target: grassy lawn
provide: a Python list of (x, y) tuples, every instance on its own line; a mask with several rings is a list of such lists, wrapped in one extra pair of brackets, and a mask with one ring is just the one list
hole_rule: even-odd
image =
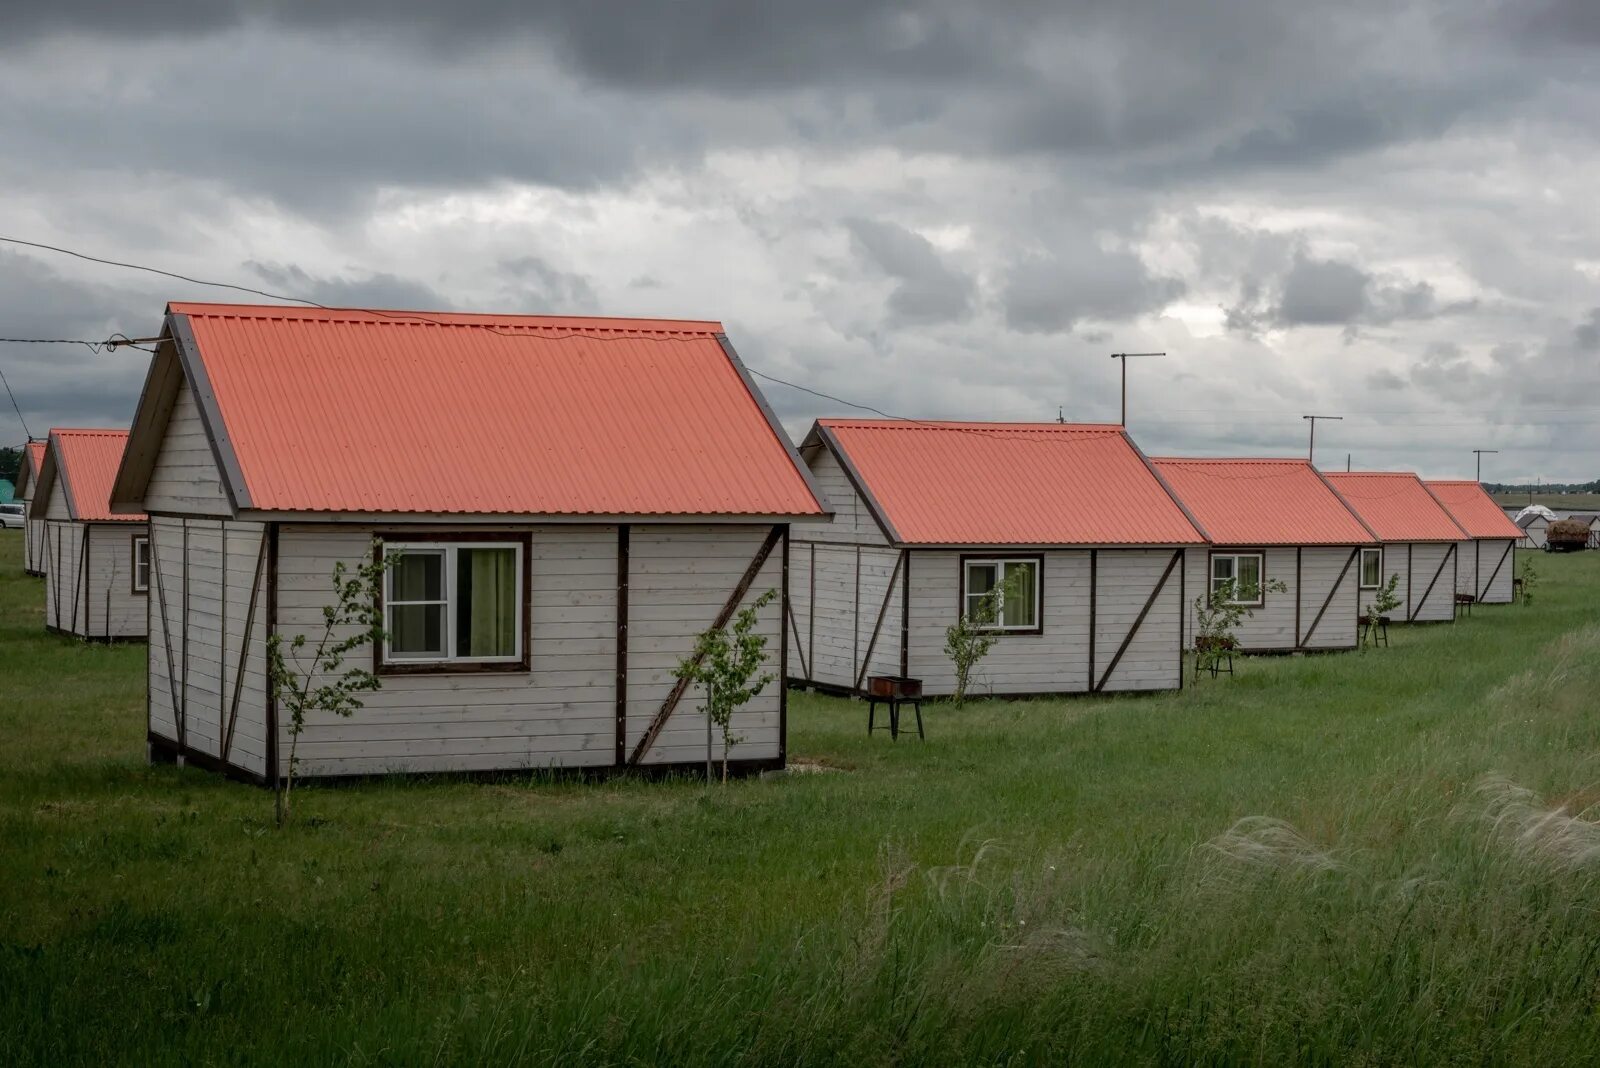
[(1541, 577), (1533, 607), (1483, 607), (1462, 624), (1397, 630), (1392, 648), (1366, 654), (1250, 660), (1237, 677), (1163, 696), (931, 707), (927, 744), (865, 737), (863, 705), (796, 694), (791, 707), (791, 756), (831, 769), (705, 789), (699, 782), (387, 781), (304, 790), (296, 827), (272, 829), (270, 794), (195, 771), (143, 764), (143, 647), (86, 647), (42, 632), (40, 581), (21, 577), (17, 535), (0, 540), (0, 1063), (207, 1062), (860, 1063), (1262, 1062), (1592, 1063), (1600, 1044), (1600, 720), (1600, 553), (1536, 558)]
[(1534, 503), (1562, 511), (1600, 511), (1600, 494), (1584, 493), (1561, 494), (1545, 493), (1536, 493), (1531, 495), (1524, 491), (1491, 494), (1496, 503), (1504, 507), (1522, 507)]

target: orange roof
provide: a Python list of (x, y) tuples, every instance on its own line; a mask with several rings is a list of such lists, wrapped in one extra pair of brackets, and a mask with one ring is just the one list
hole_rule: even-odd
[(1295, 459), (1242, 459), (1158, 458), (1152, 462), (1217, 545), (1353, 545), (1377, 540), (1308, 461)]
[(30, 500), (33, 487), (37, 485), (38, 478), (42, 469), (47, 442), (31, 440), (26, 443), (23, 453), (24, 461), (19, 470), (18, 481), (15, 488), (20, 499), (26, 490)]
[(1414, 473), (1406, 472), (1327, 472), (1323, 475), (1335, 488), (1349, 506), (1384, 542), (1460, 541), (1465, 534)]
[(978, 423), (825, 419), (818, 422), (807, 442), (829, 439), (892, 537), (901, 544), (979, 545), (1167, 545), (1204, 543), (1205, 539), (1165, 489), (1121, 427), (1107, 425)]
[(1480, 483), (1470, 480), (1425, 480), (1426, 486), (1470, 539), (1520, 539), (1523, 533), (1483, 489)]
[(795, 516), (824, 514), (806, 471), (715, 322), (428, 313), (176, 303), (168, 307), (181, 341), (185, 324), (192, 333), (191, 369), (205, 375), (197, 389), (204, 411), (214, 394), (214, 431), (225, 436), (225, 462), (238, 506), (262, 511), (543, 515), (730, 515)]
[(48, 490), (52, 478), (61, 477), (71, 517), (78, 521), (146, 521), (145, 514), (113, 514), (110, 510), (111, 490), (129, 435), (127, 430), (53, 428), (49, 434), (50, 456), (54, 459), (52, 469), (41, 478), (40, 489)]

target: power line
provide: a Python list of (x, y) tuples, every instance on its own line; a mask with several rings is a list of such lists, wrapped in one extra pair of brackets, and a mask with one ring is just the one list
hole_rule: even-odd
[(3, 370), (0, 370), (0, 384), (3, 384), (9, 398), (20, 422), (28, 439), (32, 441), (32, 436), (21, 410), (11, 389), (8, 382), (5, 378)]

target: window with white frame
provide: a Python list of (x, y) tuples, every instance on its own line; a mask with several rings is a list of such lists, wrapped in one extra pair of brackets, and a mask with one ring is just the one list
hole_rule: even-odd
[(962, 588), (963, 614), (986, 624), (988, 629), (1004, 632), (1040, 631), (1041, 558), (1027, 558), (965, 559), (963, 563)]
[(1257, 606), (1264, 604), (1263, 578), (1264, 562), (1262, 553), (1216, 553), (1211, 556), (1211, 591), (1214, 596), (1229, 582), (1233, 583), (1230, 603)]
[(422, 541), (384, 544), (383, 550), (390, 560), (384, 580), (384, 663), (389, 666), (514, 665), (522, 663), (524, 646), (522, 602), (524, 557), (522, 542), (474, 541), (470, 542)]
[(1378, 589), (1382, 584), (1382, 563), (1383, 557), (1381, 548), (1362, 548), (1360, 558), (1360, 589)]
[(132, 591), (137, 592), (148, 592), (150, 573), (150, 544), (148, 536), (140, 535), (132, 538)]

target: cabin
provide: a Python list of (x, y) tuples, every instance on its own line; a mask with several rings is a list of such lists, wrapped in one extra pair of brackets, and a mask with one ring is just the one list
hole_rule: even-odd
[(1460, 564), (1459, 544), (1466, 535), (1415, 474), (1408, 472), (1325, 472), (1325, 477), (1350, 508), (1383, 543), (1376, 548), (1364, 548), (1359, 559), (1362, 613), (1368, 612), (1378, 589), (1393, 577), (1397, 579), (1394, 594), (1402, 602), (1393, 619), (1407, 622), (1449, 622), (1455, 619), (1456, 571)]
[(45, 525), (45, 519), (32, 519), (28, 505), (33, 497), (46, 452), (47, 441), (29, 440), (23, 448), (15, 490), (15, 499), (23, 505), (24, 523), (24, 573), (34, 576), (43, 576)]
[(1503, 604), (1512, 602), (1514, 570), (1513, 548), (1523, 535), (1522, 529), (1509, 519), (1478, 482), (1470, 480), (1425, 480), (1426, 486), (1466, 535), (1458, 550), (1461, 562), (1457, 574), (1457, 593), (1481, 603)]
[(27, 520), (43, 522), (41, 569), (45, 577), (45, 627), (51, 631), (97, 641), (143, 640), (147, 633), (149, 531), (145, 515), (131, 511), (116, 513), (110, 507), (112, 483), (128, 439), (128, 431), (104, 429), (52, 429), (28, 509)]
[[(1235, 632), (1243, 652), (1285, 652), (1351, 649), (1357, 645), (1363, 550), (1380, 550), (1379, 540), (1307, 460), (1290, 459), (1155, 458), (1154, 466), (1213, 542), (1188, 552), (1186, 586), (1200, 598), (1233, 582), (1237, 601), (1250, 609)], [(1193, 644), (1198, 606), (1192, 603), (1186, 617), (1190, 631), (1186, 644)]]
[(960, 619), (988, 614), (995, 643), (973, 672), (969, 694), (1009, 697), (1171, 689), (1183, 686), (1182, 609), (1186, 599), (1181, 555), (1206, 541), (1121, 426), (824, 419), (814, 425), (799, 450), (834, 513), (830, 523), (797, 528), (790, 562), (791, 604), (788, 664), (792, 683), (829, 692), (860, 695), (874, 675), (918, 678), (929, 697), (953, 694), (957, 679), (945, 649), (946, 629)]
[(1600, 514), (1588, 513), (1574, 513), (1566, 517), (1570, 520), (1579, 522), (1588, 527), (1590, 533), (1589, 540), (1589, 548), (1600, 547)]
[[(808, 474), (718, 322), (401, 312), (184, 303), (168, 305), (114, 492), (117, 507), (151, 515), (151, 624), (148, 737), (151, 759), (190, 762), (264, 784), (282, 780), (294, 749), (296, 776), (311, 778), (389, 773), (702, 767), (708, 754), (702, 695), (674, 676), (702, 633), (773, 591), (753, 631), (766, 638), (771, 681), (734, 716), (733, 771), (784, 767), (788, 708), (782, 680), (791, 524), (827, 518)], [(321, 635), (337, 563), (353, 568), (380, 553), (387, 564), (377, 607), (387, 637), (360, 654), (382, 684), (351, 717), (310, 715), (296, 743), (287, 714), (268, 684), (267, 643)], [(289, 668), (316, 677), (309, 657), (285, 650)]]
[(1541, 549), (1546, 545), (1548, 536), (1549, 518), (1541, 512), (1526, 511), (1513, 521), (1523, 534), (1517, 543), (1524, 548)]

